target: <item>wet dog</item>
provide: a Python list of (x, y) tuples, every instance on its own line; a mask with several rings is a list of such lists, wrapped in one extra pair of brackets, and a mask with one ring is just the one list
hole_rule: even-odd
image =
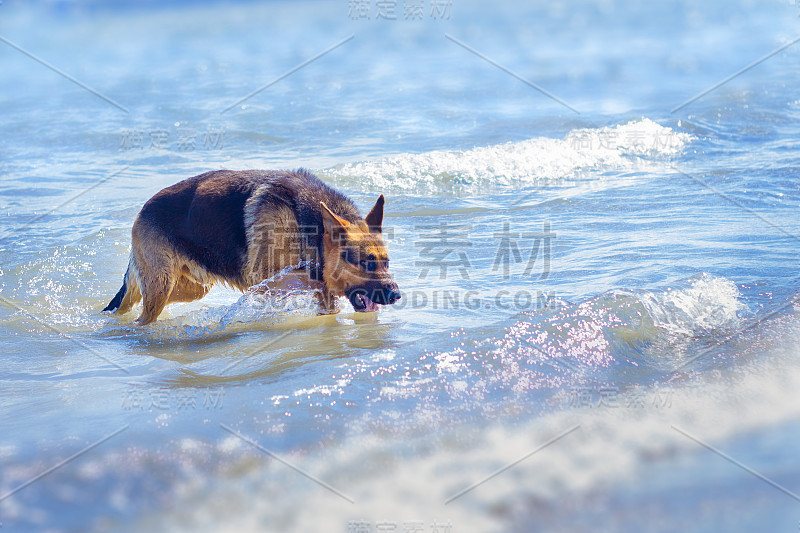
[(367, 216), (362, 218), (352, 201), (328, 186), (308, 171), (213, 171), (190, 178), (162, 190), (145, 203), (134, 223), (132, 231), (132, 251), (122, 287), (103, 311), (126, 313), (142, 299), (143, 307), (137, 322), (142, 325), (154, 322), (168, 303), (193, 301), (204, 297), (216, 282), (244, 291), (289, 267), (295, 267), (294, 277), (303, 279), (307, 288), (318, 291), (322, 313), (338, 312), (337, 298), (345, 295), (356, 311), (373, 311), (380, 305), (394, 304), (400, 297), (397, 286), (388, 270), (389, 258), (381, 233), (385, 198), (381, 195)]

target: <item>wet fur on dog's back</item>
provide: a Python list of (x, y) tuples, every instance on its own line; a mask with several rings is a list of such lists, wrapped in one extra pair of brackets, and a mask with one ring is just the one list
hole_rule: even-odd
[[(298, 226), (303, 235), (304, 260), (322, 262), (323, 223), (319, 205), (322, 201), (339, 216), (353, 223), (361, 218), (356, 206), (346, 197), (325, 184), (307, 170), (300, 169), (294, 172), (282, 171), (213, 171), (190, 178), (161, 191), (145, 204), (139, 217), (163, 228), (171, 228), (170, 242), (176, 249), (195, 261), (204, 265), (209, 272), (240, 288), (249, 287), (253, 281), (241, 278), (247, 260), (248, 243), (246, 226), (256, 223), (257, 214), (287, 208), (295, 215)], [(176, 217), (176, 213), (183, 213), (183, 217)], [(315, 272), (313, 277), (318, 278), (320, 274)]]
[[(244, 290), (274, 275), (288, 265), (307, 264), (309, 282), (327, 291), (329, 299), (346, 294), (365, 280), (350, 280), (342, 285), (339, 274), (355, 276), (351, 265), (341, 265), (335, 247), (348, 244), (332, 242), (333, 233), (382, 251), (376, 255), (385, 256), (385, 246), (380, 236), (383, 207), (382, 195), (365, 221), (347, 197), (329, 187), (308, 171), (302, 169), (295, 171), (213, 171), (184, 180), (159, 192), (144, 205), (133, 226), (131, 259), (121, 289), (104, 310), (125, 313), (143, 297), (144, 304), (139, 323), (149, 323), (156, 319), (167, 303), (179, 301), (192, 301), (205, 295), (214, 283), (223, 283)], [(388, 264), (369, 280), (369, 287), (383, 289), (385, 303), (393, 303), (399, 296), (387, 268)], [(337, 276), (325, 275), (326, 255), (336, 263)]]

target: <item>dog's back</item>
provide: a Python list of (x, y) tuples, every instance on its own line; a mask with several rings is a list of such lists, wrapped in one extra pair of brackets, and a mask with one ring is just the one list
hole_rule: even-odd
[(243, 214), (245, 205), (260, 182), (266, 179), (250, 172), (235, 172), (222, 170), (207, 173), (187, 179), (162, 190), (145, 203), (134, 224), (134, 231), (143, 226), (162, 233), (176, 251), (197, 262), (214, 275), (237, 282), (242, 268), (247, 246)]

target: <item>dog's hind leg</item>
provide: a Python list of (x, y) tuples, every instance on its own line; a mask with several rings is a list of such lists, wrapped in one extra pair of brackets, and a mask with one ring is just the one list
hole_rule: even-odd
[(153, 275), (148, 279), (142, 279), (143, 306), (142, 311), (136, 322), (141, 325), (146, 325), (156, 320), (168, 302), (172, 291), (175, 285), (175, 278), (166, 272), (162, 271)]
[(141, 325), (148, 324), (156, 320), (168, 302), (179, 275), (179, 269), (177, 268), (175, 254), (169, 242), (162, 236), (158, 230), (149, 227), (138, 218), (133, 227), (133, 252), (139, 288), (143, 299), (143, 307), (141, 313), (136, 322)]
[(182, 275), (178, 280), (174, 288), (171, 293), (167, 303), (180, 302), (190, 302), (202, 298), (208, 293), (212, 286), (199, 284)]

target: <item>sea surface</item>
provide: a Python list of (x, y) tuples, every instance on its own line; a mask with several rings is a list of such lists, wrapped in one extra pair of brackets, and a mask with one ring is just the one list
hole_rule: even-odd
[[(0, 531), (353, 532), (795, 532), (800, 522), (800, 84), (800, 7), (792, 1), (574, 1), (492, 2), (457, 0), (216, 2), (5, 1), (0, 12)], [(119, 289), (129, 256), (131, 225), (142, 204), (162, 187), (213, 169), (289, 169), (306, 167), (350, 196), (363, 212), (386, 195), (385, 237), (403, 300), (376, 313), (355, 314), (345, 301), (339, 316), (318, 316), (309, 294), (271, 300), (217, 287), (201, 301), (169, 306), (156, 324), (137, 328), (135, 311), (120, 317), (99, 312)]]

